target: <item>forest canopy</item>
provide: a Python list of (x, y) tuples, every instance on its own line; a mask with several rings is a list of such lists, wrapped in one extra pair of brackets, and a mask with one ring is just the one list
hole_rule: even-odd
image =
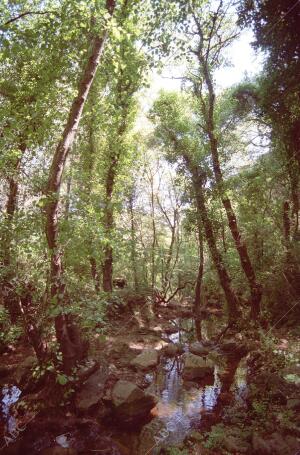
[[(20, 346), (29, 346), (49, 384), (65, 386), (81, 363), (94, 354), (96, 344), (112, 336), (116, 317), (136, 318), (136, 312), (150, 302), (151, 311), (146, 318), (149, 328), (165, 307), (169, 324), (175, 318), (171, 305), (188, 304), (195, 337), (200, 343), (207, 338), (206, 319), (214, 320), (212, 337), (216, 343), (224, 337), (264, 338), (274, 327), (299, 336), (300, 258), (299, 202), (300, 154), (300, 3), (292, 0), (213, 1), (207, 0), (24, 0), (20, 1), (0, 0), (0, 9), (0, 350), (1, 354)], [(241, 60), (246, 38), (250, 33), (251, 39), (245, 46), (258, 57), (256, 68), (243, 73), (236, 64), (231, 71), (239, 71), (239, 80), (229, 83), (234, 45)]]

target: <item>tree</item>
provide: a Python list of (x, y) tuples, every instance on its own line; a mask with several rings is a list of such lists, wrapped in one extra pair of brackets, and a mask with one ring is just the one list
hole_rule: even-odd
[[(46, 224), (45, 228), (46, 236), (51, 257), (50, 275), (51, 289), (51, 299), (58, 307), (61, 307), (61, 312), (56, 316), (55, 321), (56, 335), (63, 355), (64, 367), (67, 372), (74, 366), (74, 362), (83, 355), (81, 344), (79, 340), (74, 339), (74, 328), (67, 314), (63, 313), (65, 289), (63, 281), (63, 268), (58, 236), (59, 232), (58, 216), (59, 202), (59, 193), (62, 181), (63, 172), (68, 154), (73, 144), (78, 126), (80, 121), (85, 103), (103, 52), (108, 33), (107, 24), (101, 36), (95, 35), (91, 44), (91, 53), (80, 81), (77, 96), (73, 101), (69, 112), (67, 121), (60, 141), (55, 151), (50, 169), (46, 190), (47, 199), (46, 208)], [(115, 5), (114, 0), (107, 0), (106, 9), (110, 16), (114, 13)]]
[[(189, 101), (185, 98), (181, 99), (172, 94), (161, 95), (161, 97), (154, 105), (152, 115), (157, 123), (156, 133), (166, 148), (166, 152), (169, 159), (174, 162), (178, 162), (182, 161), (189, 175), (192, 182), (199, 221), (203, 224), (204, 230), (210, 253), (226, 298), (228, 309), (228, 315), (230, 323), (235, 322), (239, 315), (239, 305), (237, 297), (232, 287), (230, 277), (223, 258), (218, 248), (212, 222), (209, 215), (205, 194), (205, 187), (207, 183), (208, 170), (205, 163), (205, 152), (197, 134), (197, 124), (193, 123), (189, 120), (190, 113), (184, 109), (183, 104)], [(200, 298), (197, 295), (197, 307)]]
[(215, 7), (203, 5), (193, 0), (190, 4), (190, 13), (195, 27), (194, 38), (197, 42), (196, 46), (192, 45), (191, 52), (195, 55), (197, 63), (197, 74), (191, 78), (195, 95), (198, 99), (201, 115), (200, 126), (202, 134), (207, 135), (212, 160), (212, 164), (216, 185), (225, 210), (231, 234), (234, 240), (239, 257), (241, 266), (249, 284), (251, 295), (251, 317), (256, 320), (259, 316), (262, 293), (261, 286), (257, 281), (255, 272), (248, 251), (246, 243), (242, 236), (231, 200), (227, 192), (220, 161), (220, 141), (218, 135), (216, 120), (216, 97), (213, 79), (213, 71), (222, 64), (223, 57), (222, 52), (236, 37), (237, 33), (228, 23), (228, 11), (230, 4), (224, 6), (221, 0)]

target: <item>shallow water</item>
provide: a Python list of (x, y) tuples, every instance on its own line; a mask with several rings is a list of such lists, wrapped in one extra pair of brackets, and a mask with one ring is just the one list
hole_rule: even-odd
[(154, 416), (160, 418), (166, 431), (161, 445), (174, 445), (183, 441), (193, 428), (201, 428), (201, 424), (202, 416), (213, 411), (217, 407), (219, 397), (222, 392), (232, 392), (232, 400), (242, 400), (246, 389), (246, 371), (245, 362), (238, 363), (238, 361), (225, 360), (225, 369), (224, 366), (224, 358), (215, 361), (214, 377), (208, 377), (203, 381), (196, 383), (185, 383), (182, 378), (182, 374), (183, 363), (180, 357), (176, 359), (168, 359), (163, 366), (164, 374), (163, 384), (156, 383), (156, 391), (159, 397), (158, 403), (152, 412)]
[[(160, 365), (155, 371), (147, 373), (145, 377), (150, 385), (148, 390), (158, 396), (158, 403), (151, 412), (153, 419), (147, 424), (143, 426), (137, 422), (138, 428), (126, 430), (117, 427), (106, 429), (112, 432), (112, 439), (119, 442), (128, 449), (132, 455), (154, 455), (159, 452), (159, 448), (179, 444), (186, 438), (194, 428), (200, 429), (205, 427), (205, 420), (208, 415), (213, 415), (217, 418), (221, 418), (224, 403), (222, 397), (226, 396), (229, 401), (243, 400), (246, 389), (246, 363), (244, 359), (226, 357), (217, 352), (213, 352), (211, 358), (215, 366), (213, 376), (209, 376), (200, 382), (185, 382), (182, 377), (183, 363), (182, 356), (171, 358), (162, 358)], [(16, 427), (16, 422), (10, 407), (17, 402), (22, 392), (15, 386), (2, 388), (1, 414), (0, 418), (4, 429), (3, 433), (12, 437), (19, 436), (14, 434)], [(183, 343), (185, 352), (189, 350), (187, 342), (191, 335), (191, 321), (177, 321), (179, 327), (183, 329), (168, 336), (170, 341)], [(73, 446), (72, 438), (77, 434), (75, 427), (68, 435), (60, 433), (53, 435), (56, 443), (63, 447)]]

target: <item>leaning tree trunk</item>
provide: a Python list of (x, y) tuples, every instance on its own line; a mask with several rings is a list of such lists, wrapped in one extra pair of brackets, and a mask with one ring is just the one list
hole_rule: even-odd
[[(74, 326), (74, 322), (63, 310), (65, 292), (63, 278), (62, 252), (60, 251), (58, 235), (59, 233), (58, 216), (59, 204), (59, 194), (61, 186), (63, 172), (68, 154), (73, 144), (86, 100), (96, 73), (103, 51), (107, 36), (107, 31), (105, 31), (102, 37), (96, 36), (93, 41), (91, 54), (79, 85), (78, 94), (74, 100), (71, 107), (66, 125), (63, 132), (62, 138), (57, 147), (54, 154), (50, 170), (46, 191), (48, 199), (46, 207), (46, 226), (45, 226), (47, 241), (51, 256), (50, 273), (50, 289), (51, 301), (61, 308), (60, 312), (55, 318), (55, 322), (56, 336), (59, 343), (63, 358), (64, 369), (69, 372), (76, 362), (76, 360), (82, 356), (83, 350), (83, 346), (80, 340), (73, 335), (77, 332)], [(107, 0), (107, 9), (112, 15), (115, 5), (115, 0)]]
[(224, 292), (227, 304), (228, 312), (228, 318), (230, 323), (234, 323), (240, 315), (238, 299), (231, 285), (231, 280), (224, 263), (223, 258), (218, 248), (211, 220), (210, 220), (206, 206), (203, 187), (203, 179), (195, 165), (193, 165), (189, 157), (185, 156), (185, 160), (188, 168), (191, 172), (197, 206), (197, 210), (201, 218), (204, 229), (206, 239), (212, 259), (218, 275), (220, 283)]
[(262, 296), (262, 290), (261, 286), (257, 281), (254, 269), (248, 253), (247, 246), (241, 235), (238, 225), (236, 215), (225, 189), (224, 181), (219, 159), (218, 145), (218, 141), (215, 133), (214, 116), (215, 96), (213, 84), (207, 61), (200, 52), (199, 58), (199, 62), (202, 69), (205, 81), (208, 91), (208, 106), (202, 100), (201, 104), (206, 124), (206, 128), (209, 139), (210, 148), (212, 159), (214, 175), (220, 196), (227, 215), (228, 223), (239, 257), (241, 266), (248, 281), (251, 295), (251, 318), (258, 319), (260, 312), (260, 304)]

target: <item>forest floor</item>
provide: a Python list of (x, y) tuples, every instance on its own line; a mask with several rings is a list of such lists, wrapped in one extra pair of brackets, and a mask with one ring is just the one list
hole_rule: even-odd
[[(233, 455), (245, 454), (296, 455), (300, 449), (300, 389), (299, 340), (283, 329), (270, 336), (260, 338), (239, 333), (229, 334), (218, 343), (214, 340), (204, 342), (203, 347), (214, 366), (214, 375), (200, 380), (183, 380), (184, 358), (195, 343), (190, 303), (181, 305), (160, 306), (154, 313), (151, 305), (146, 305), (131, 312), (117, 313), (110, 317), (105, 338), (96, 333), (92, 339), (90, 358), (82, 370), (81, 381), (54, 388), (55, 392), (42, 382), (35, 389), (29, 379), (36, 365), (31, 348), (20, 346), (1, 356), (1, 377), (4, 370), (10, 373), (3, 379), (2, 400), (2, 433), (4, 438), (0, 454), (20, 454), (68, 455), (96, 453), (122, 455), (170, 454)], [(141, 415), (138, 411), (141, 401), (130, 403), (130, 421), (112, 411), (113, 390), (120, 379), (136, 386), (145, 393), (156, 397), (151, 411)], [(134, 367), (133, 363), (139, 354), (145, 352), (158, 352), (156, 364), (145, 368)], [(210, 325), (218, 326), (220, 332), (222, 316), (211, 316)]]

